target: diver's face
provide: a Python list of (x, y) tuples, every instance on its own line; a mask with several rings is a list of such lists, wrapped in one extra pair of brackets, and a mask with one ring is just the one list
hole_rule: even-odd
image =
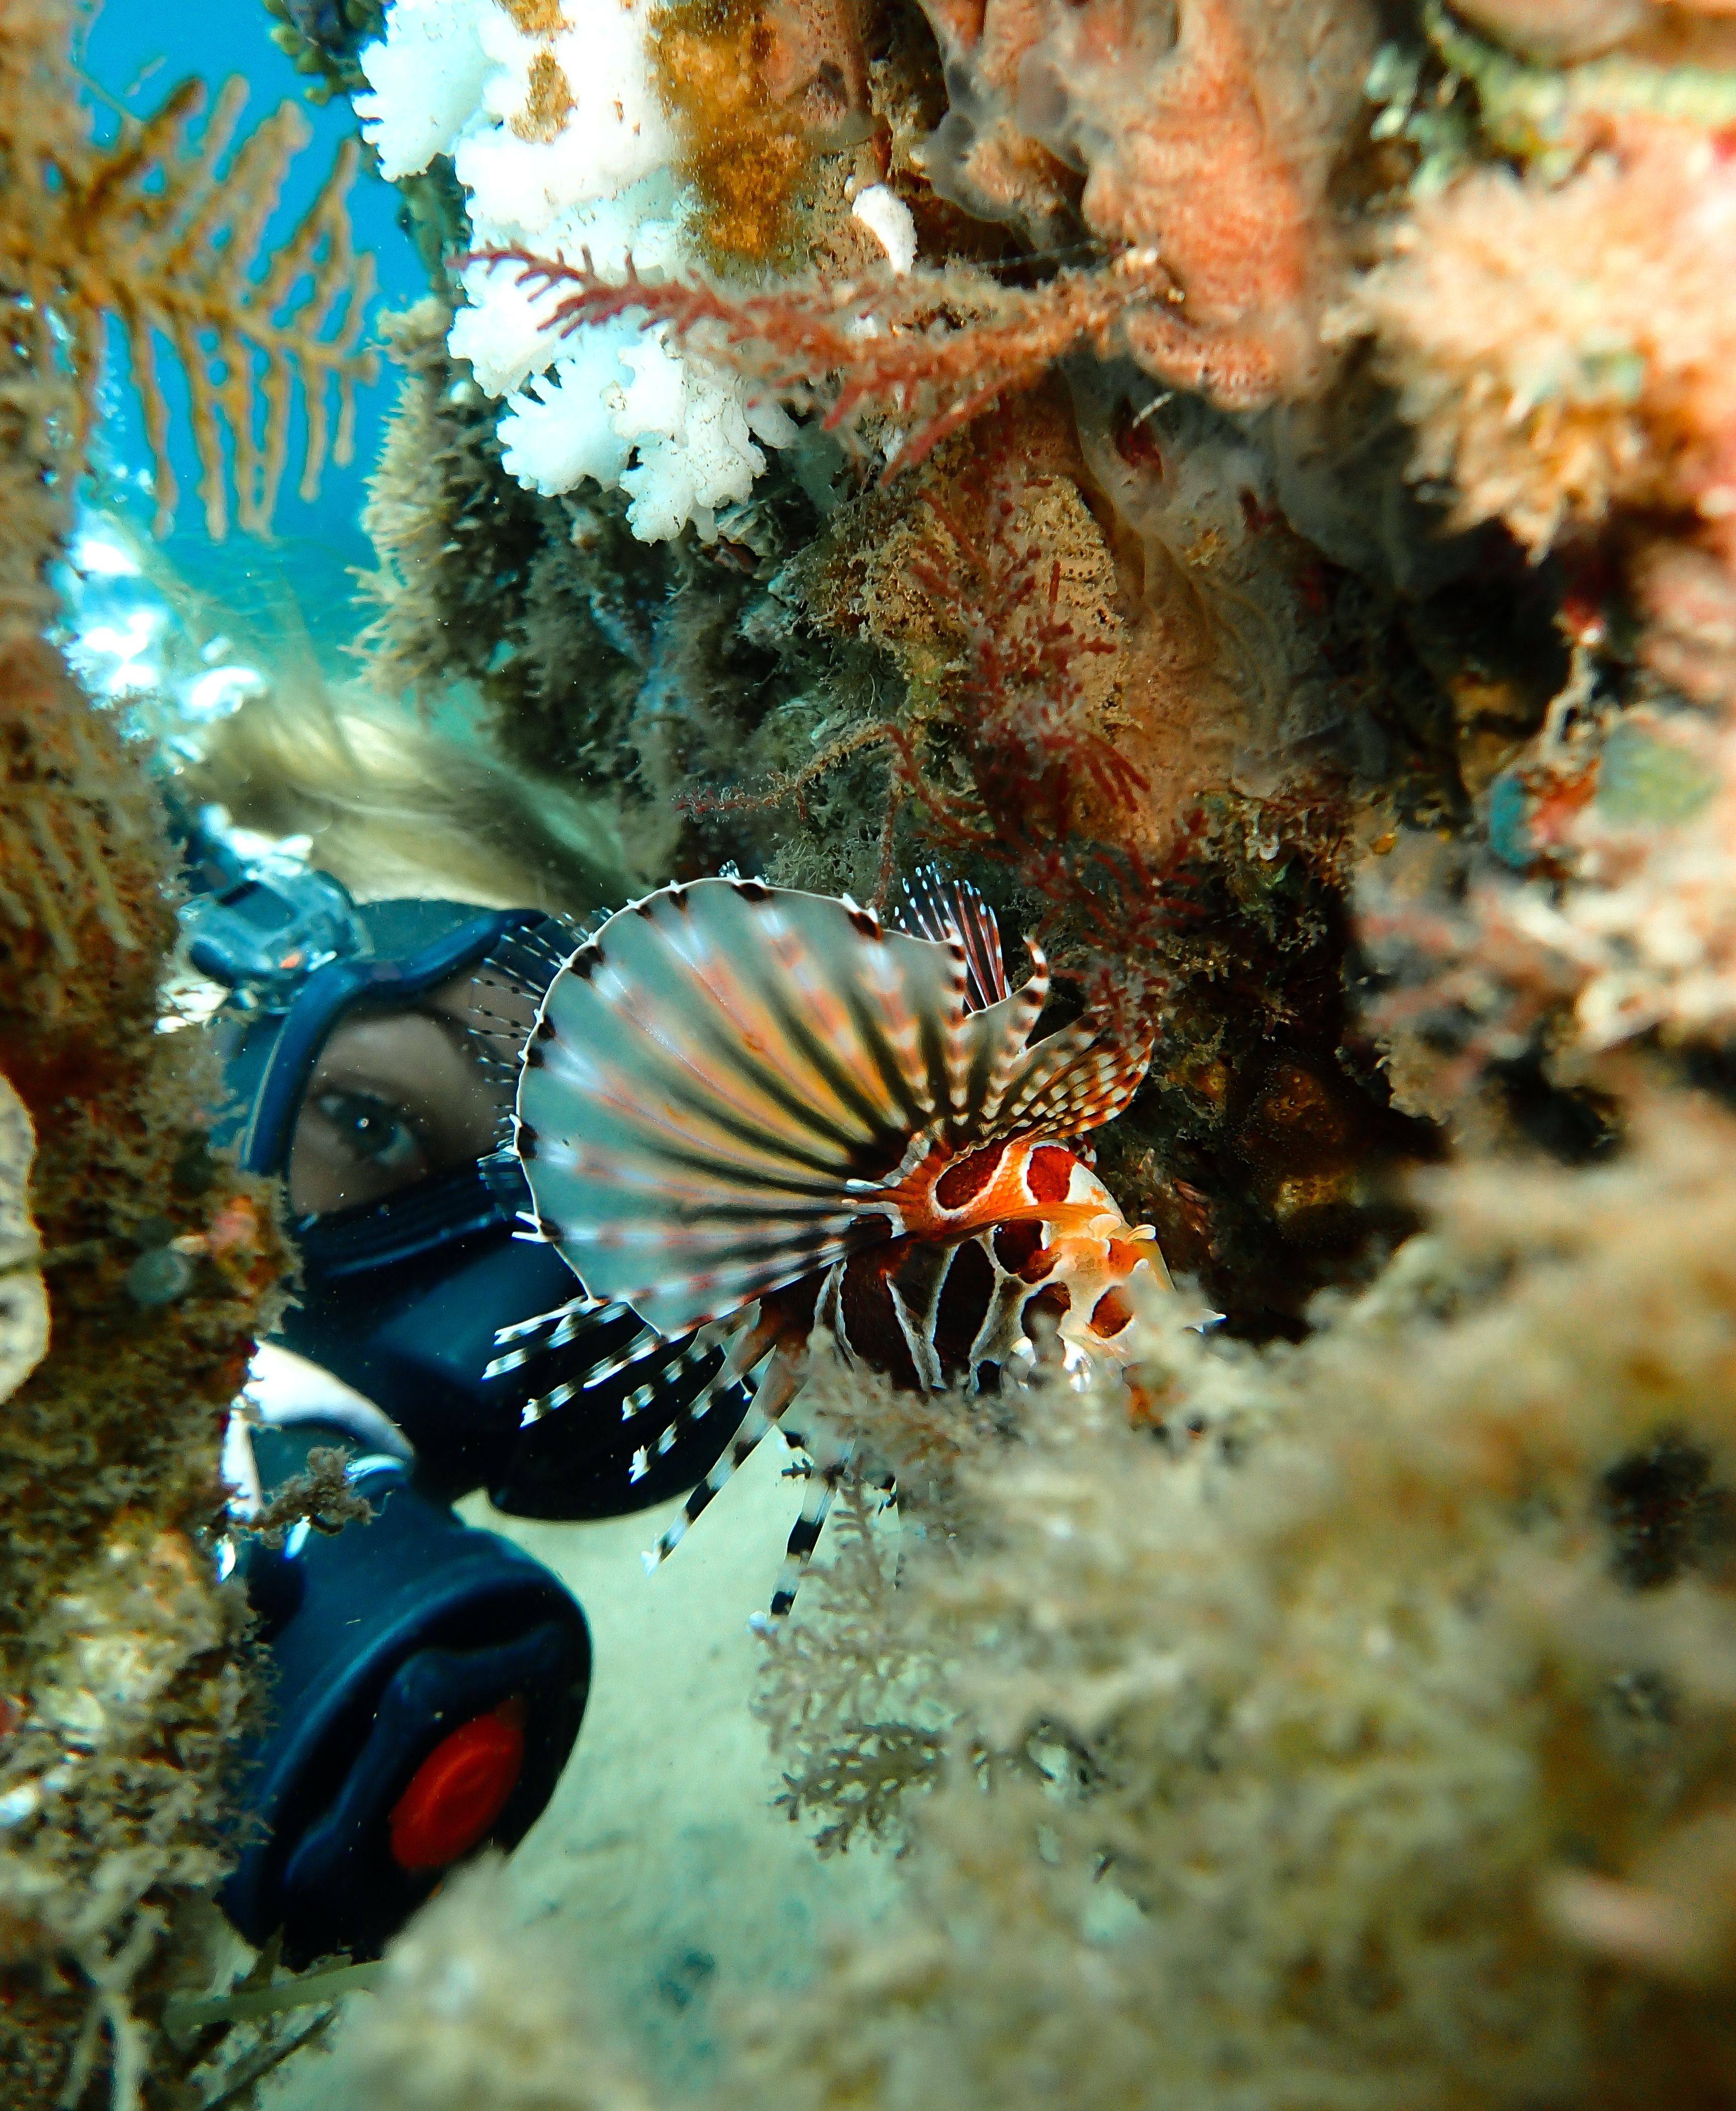
[[(289, 1169), (289, 1206), (297, 1215), (318, 1214), (379, 1201), (490, 1151), (506, 1093), (491, 1084), (479, 1065), (466, 1029), (484, 1009), (499, 1016), (513, 1001), (495, 983), (483, 993), (468, 971), (433, 992), (412, 1009), (358, 1012), (339, 1022), (325, 1043), (304, 1096), (293, 1134)], [(529, 1000), (518, 1000), (524, 1024), (533, 1016)]]

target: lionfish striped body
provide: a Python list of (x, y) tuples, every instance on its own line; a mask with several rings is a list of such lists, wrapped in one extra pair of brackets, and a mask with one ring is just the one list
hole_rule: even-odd
[[(915, 1391), (992, 1387), (1009, 1362), (1030, 1355), (1045, 1313), (1070, 1358), (1115, 1355), (1132, 1315), (1125, 1286), (1139, 1271), (1168, 1284), (1150, 1228), (1131, 1226), (1068, 1141), (1118, 1113), (1143, 1078), (1150, 1047), (1110, 1046), (1083, 1024), (1029, 1041), (1048, 996), (1048, 974), (1034, 947), (1030, 978), (1008, 993), (993, 915), (972, 890), (926, 880), (910, 894), (902, 931), (847, 901), (716, 878), (665, 888), (611, 917), (553, 974), (523, 1053), (515, 1133), (539, 1227), (575, 1271), (583, 1294), (550, 1322), (569, 1333), (583, 1315), (631, 1310), (644, 1327), (607, 1371), (642, 1355), (657, 1369), (683, 1342), (728, 1350), (713, 1378), (683, 1411), (691, 1418), (752, 1391), (732, 1441), (657, 1548), (660, 1559), (802, 1388), (816, 1328), (825, 1328), (843, 1355)], [(800, 1439), (816, 1470), (772, 1609), (786, 1611), (846, 1457), (811, 1430)], [(679, 1419), (646, 1436), (634, 1470), (675, 1443)], [(532, 1416), (583, 1395), (580, 1383), (533, 1405)]]

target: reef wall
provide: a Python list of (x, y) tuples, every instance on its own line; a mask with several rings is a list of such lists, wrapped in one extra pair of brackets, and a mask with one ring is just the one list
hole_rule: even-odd
[[(1126, 1383), (1078, 1386), (1046, 1362), (992, 1406), (830, 1382), (818, 1405), (898, 1480), (896, 1521), (859, 1490), (793, 1622), (770, 1649), (759, 1703), (820, 1848), (904, 1850), (902, 1916), (839, 1937), (805, 1993), (736, 2020), (712, 2105), (1714, 2105), (1736, 2102), (1731, 1252), (1736, 473), (1730, 446), (1736, 26), (1720, 0), (420, 0), (282, 5), (281, 33), (324, 91), (345, 93), (430, 263), (429, 298), (386, 329), (402, 393), (369, 511), (380, 559), (364, 665), (391, 697), (479, 692), (500, 753), (609, 807), (648, 876), (742, 869), (884, 902), (898, 872), (937, 855), (1048, 948), (1070, 1007), (1135, 1008), (1159, 1029), (1150, 1083), (1099, 1144), (1101, 1175), (1194, 1289), (1148, 1314)], [(104, 1716), (17, 1856), (19, 1956), (81, 1964), (28, 1985), (20, 2041), (54, 2089), (81, 2017), (123, 2098), (149, 2047), (130, 1992), (167, 1905), (211, 1877), (238, 1650), (182, 1537), (208, 1492), (214, 1420), (275, 1263), (268, 1208), (186, 1145), (197, 1081), (148, 1026), (166, 912), (138, 769), (78, 702), (38, 634), (65, 484), (44, 485), (42, 312), (130, 312), (103, 282), (24, 275), (31, 142), (7, 143), (15, 342), (5, 442), (18, 479), (5, 908), (30, 988), (1, 1062), (36, 1131), (9, 1336), (33, 1354), (47, 1282), (50, 1351), (6, 1405), (4, 1460), (40, 1530), (17, 1541), (15, 1755), (69, 1720), (68, 1638), (135, 1631), (148, 1757)], [(351, 2049), (356, 2099), (398, 2111), (647, 2104), (625, 2027), (550, 1973), (485, 1871), (455, 1883), (398, 1945)], [(133, 1891), (97, 1927), (53, 1918), (75, 1863), (83, 1900), (118, 1839)], [(196, 1242), (202, 1287), (159, 1309), (127, 1289), (142, 1258)], [(19, 9), (3, 35), (41, 81), (61, 48)], [(128, 1768), (180, 1765), (184, 1808)], [(269, 447), (242, 506), (269, 500)]]
[[(219, 1081), (195, 1034), (159, 1032), (162, 976), (175, 933), (171, 853), (147, 759), (81, 692), (49, 634), (111, 323), (126, 328), (158, 447), (166, 411), (156, 363), (165, 344), (184, 363), (211, 522), (264, 520), (283, 466), (292, 383), (307, 392), (309, 475), (317, 475), (328, 408), (360, 373), (364, 288), (341, 212), (347, 162), (302, 226), (297, 269), (263, 280), (261, 231), (303, 120), (283, 111), (226, 163), (237, 108), (230, 94), (201, 132), (196, 86), (102, 139), (77, 70), (80, 8), (23, 0), (0, 11), (0, 1072), (5, 1078), (4, 1397), (0, 1405), (0, 2069), (7, 2104), (169, 2102), (177, 2062), (156, 2028), (167, 1986), (207, 1970), (218, 1927), (210, 1895), (231, 1854), (230, 1750), (254, 1687), (244, 1609), (218, 1586), (211, 1531), (224, 1502), (217, 1464), (223, 1424), (285, 1266), (273, 1192), (207, 1147)], [(158, 500), (175, 497), (160, 456)]]
[[(1719, 5), (1361, 5), (1359, 0), (934, 0), (818, 8), (688, 0), (602, 11), (397, 1), (354, 52), (364, 127), (391, 174), (457, 185), (452, 275), (400, 332), (407, 448), (377, 485), (382, 680), (481, 679), (500, 742), (528, 765), (604, 787), (679, 874), (742, 869), (884, 901), (895, 873), (934, 853), (1051, 950), (1078, 1005), (1138, 1005), (1161, 1029), (1147, 1088), (1099, 1142), (1099, 1170), (1221, 1319), (1203, 1337), (1156, 1311), (1129, 1386), (1077, 1391), (1049, 1372), (988, 1413), (837, 1382), (824, 1409), (898, 1475), (897, 1528), (863, 1494), (834, 1536), (834, 1562), (770, 1650), (760, 1704), (820, 1850), (903, 1849), (909, 1906), (890, 1933), (843, 1935), (807, 1996), (743, 2022), (715, 2101), (786, 2104), (1727, 2103), (1736, 2091), (1729, 2024), (1731, 1650), (1728, 1249), (1731, 621), (1728, 144), (1736, 32)], [(642, 2102), (613, 2051), (577, 2076), (552, 2048), (616, 2042), (616, 2024), (545, 1985), (481, 1878), (405, 1941), (357, 2050), (371, 2090), (403, 2106), (457, 2101), (411, 2045), (516, 2045), (470, 2071), (468, 2102)], [(439, 2004), (452, 1972), (475, 1990), (470, 2026)]]

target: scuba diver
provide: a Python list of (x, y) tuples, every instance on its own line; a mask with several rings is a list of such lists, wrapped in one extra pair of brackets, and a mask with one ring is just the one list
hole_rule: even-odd
[[(189, 822), (183, 951), (196, 972), (229, 992), (216, 1024), (230, 1099), (213, 1139), (233, 1144), (245, 1169), (283, 1178), (302, 1270), (295, 1301), (260, 1355), (225, 1459), (242, 1518), (305, 1472), (318, 1446), (348, 1446), (345, 1480), (375, 1514), (328, 1536), (298, 1522), (286, 1534), (237, 1535), (239, 1564), (274, 1671), (267, 1723), (248, 1755), (242, 1855), (222, 1897), (230, 1920), (257, 1945), (280, 1933), (285, 1961), (376, 1954), (451, 1865), (484, 1844), (513, 1847), (547, 1805), (577, 1735), (590, 1677), (590, 1642), (583, 1611), (557, 1578), (504, 1539), (464, 1523), (450, 1506), (479, 1487), (506, 1514), (573, 1520), (624, 1514), (691, 1487), (713, 1465), (731, 1425), (726, 1414), (693, 1422), (648, 1467), (624, 1429), (624, 1400), (649, 1386), (673, 1408), (704, 1391), (723, 1355), (621, 1357), (638, 1320), (602, 1312), (535, 1324), (572, 1301), (573, 1276), (552, 1247), (525, 1235), (524, 1174), (504, 1151), (514, 1067), (539, 987), (577, 942), (570, 925), (545, 912), (411, 898), (357, 903), (326, 873), (276, 860), (243, 864), (220, 829)], [(532, 1400), (583, 1392), (582, 1411), (533, 1419)]]

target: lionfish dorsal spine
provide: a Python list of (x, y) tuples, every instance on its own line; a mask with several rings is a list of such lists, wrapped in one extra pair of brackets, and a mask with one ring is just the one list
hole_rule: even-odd
[(987, 1010), (1006, 996), (1008, 990), (1002, 942), (995, 913), (977, 889), (968, 882), (947, 878), (936, 861), (928, 860), (902, 883), (894, 918), (899, 928), (935, 942), (957, 942), (961, 947), (966, 966), (966, 1003), (969, 1010)]

